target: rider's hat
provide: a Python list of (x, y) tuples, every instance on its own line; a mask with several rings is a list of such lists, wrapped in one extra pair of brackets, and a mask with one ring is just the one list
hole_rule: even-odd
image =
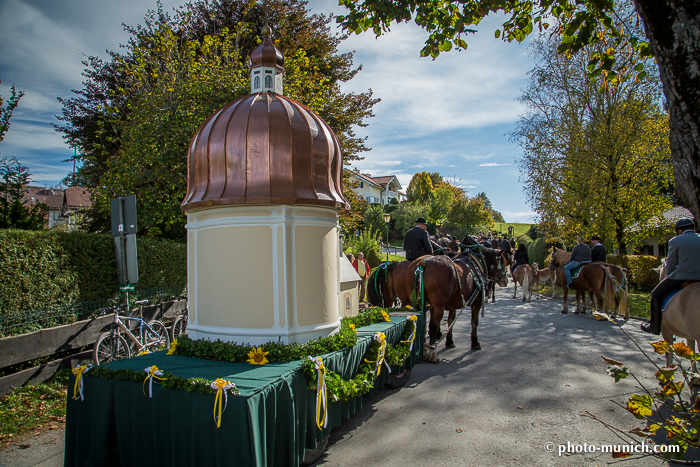
[(427, 226), (427, 220), (425, 218), (421, 217), (420, 217), (414, 222), (417, 224), (421, 223), (422, 224), (426, 224)]
[(691, 219), (687, 218), (683, 218), (676, 221), (675, 226), (675, 230), (690, 228), (694, 228), (695, 224)]
[(597, 235), (592, 235), (591, 238), (591, 240), (596, 240), (600, 241), (600, 237)]

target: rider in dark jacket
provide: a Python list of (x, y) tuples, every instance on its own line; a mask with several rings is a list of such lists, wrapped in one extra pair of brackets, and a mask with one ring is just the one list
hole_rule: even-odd
[(514, 254), (514, 261), (510, 269), (512, 275), (514, 270), (520, 265), (529, 264), (529, 258), (527, 248), (524, 243), (520, 243), (517, 249)]
[(679, 219), (675, 225), (677, 236), (670, 240), (666, 266), (667, 277), (657, 285), (651, 293), (650, 299), (651, 303), (650, 310), (651, 317), (650, 321), (641, 325), (643, 331), (659, 335), (661, 330), (662, 314), (661, 306), (664, 298), (667, 294), (680, 287), (687, 280), (700, 280), (700, 240), (700, 236), (694, 232), (695, 223), (690, 219)]
[(606, 263), (606, 254), (607, 254), (605, 246), (600, 242), (600, 238), (596, 235), (591, 236), (591, 243), (593, 243), (593, 246), (591, 250), (591, 262), (601, 262)]
[(427, 220), (421, 217), (416, 220), (416, 226), (408, 231), (406, 232), (403, 243), (403, 248), (406, 253), (406, 259), (412, 261), (424, 255), (433, 255), (433, 249), (427, 231)]

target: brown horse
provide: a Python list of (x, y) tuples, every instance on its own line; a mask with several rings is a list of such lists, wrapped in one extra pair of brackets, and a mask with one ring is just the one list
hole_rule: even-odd
[[(608, 312), (614, 310), (615, 315), (618, 309), (629, 315), (627, 304), (627, 288), (616, 288), (616, 280), (607, 264), (599, 262), (591, 262), (583, 265), (577, 278), (573, 279), (572, 283), (576, 292), (577, 307), (575, 313), (585, 314), (586, 310), (585, 292), (594, 295), (598, 303), (598, 309)], [(552, 258), (550, 262), (550, 269), (561, 268), (569, 262), (570, 254), (563, 250), (557, 248), (552, 254)], [(568, 313), (568, 290), (563, 270), (559, 272), (561, 285), (563, 289), (563, 306), (562, 313)], [(600, 291), (604, 289), (605, 301)], [(592, 296), (591, 301), (595, 304)]]
[(521, 264), (513, 272), (514, 293), (513, 298), (515, 299), (517, 295), (517, 287), (519, 282), (521, 284), (523, 293), (523, 302), (530, 302), (531, 300), (533, 280), (533, 272), (531, 267), (527, 264)]
[[(479, 268), (466, 252), (452, 258), (445, 256), (424, 256), (412, 262), (407, 261), (390, 263), (385, 263), (373, 271), (369, 278), (368, 297), (370, 303), (377, 306), (391, 306), (398, 297), (404, 305), (411, 304), (418, 309), (425, 307), (430, 309), (429, 333), (429, 347), (426, 346), (425, 359), (434, 362), (438, 361), (434, 347), (441, 338), (440, 324), (446, 309), (449, 313), (448, 318), (449, 331), (446, 336), (446, 347), (455, 347), (452, 332), (452, 325), (456, 317), (456, 310), (462, 308), (471, 300), (472, 319), (471, 348), (478, 351), (481, 347), (477, 336), (478, 313), (482, 306), (482, 294)], [(481, 251), (485, 262), (487, 279), (499, 282), (505, 287), (505, 261), (501, 258), (502, 253), (484, 247)], [(422, 273), (415, 274), (420, 267)], [(417, 280), (420, 287), (416, 288)]]
[[(700, 314), (697, 313), (697, 304), (700, 303), (700, 283), (695, 282), (683, 287), (681, 291), (671, 298), (663, 312), (663, 316), (661, 324), (661, 333), (665, 341), (672, 345), (674, 341), (674, 336), (686, 338), (688, 347), (695, 352), (696, 341), (700, 341)], [(662, 265), (660, 273), (660, 281), (666, 277), (665, 265)], [(666, 353), (667, 365), (672, 364), (672, 354)]]

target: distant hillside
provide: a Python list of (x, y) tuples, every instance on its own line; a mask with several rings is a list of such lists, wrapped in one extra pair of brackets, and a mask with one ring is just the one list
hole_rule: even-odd
[(496, 222), (494, 225), (494, 230), (498, 232), (503, 234), (507, 234), (509, 225), (512, 225), (514, 229), (514, 236), (517, 237), (527, 232), (533, 224), (517, 223), (502, 223)]

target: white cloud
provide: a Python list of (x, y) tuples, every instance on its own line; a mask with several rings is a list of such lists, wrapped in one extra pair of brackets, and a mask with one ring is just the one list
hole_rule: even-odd
[(488, 162), (486, 163), (482, 163), (478, 165), (481, 167), (493, 167), (508, 166), (512, 164), (507, 163), (500, 163)]

